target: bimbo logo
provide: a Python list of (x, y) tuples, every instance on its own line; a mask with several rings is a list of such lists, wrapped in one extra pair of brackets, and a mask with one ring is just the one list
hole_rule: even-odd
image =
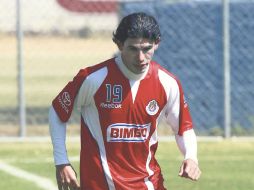
[(107, 129), (107, 141), (110, 142), (145, 142), (149, 135), (151, 123), (142, 125), (136, 124), (117, 123), (117, 124), (110, 125)]

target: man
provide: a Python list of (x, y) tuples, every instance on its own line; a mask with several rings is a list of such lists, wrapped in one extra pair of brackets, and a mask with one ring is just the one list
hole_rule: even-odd
[[(191, 118), (187, 104), (184, 99), (183, 91), (179, 81), (170, 73), (152, 60), (154, 53), (158, 47), (161, 37), (159, 26), (154, 18), (144, 13), (134, 13), (123, 18), (113, 36), (113, 40), (119, 48), (120, 53), (115, 57), (97, 65), (80, 70), (73, 81), (69, 82), (53, 101), (49, 114), (50, 129), (54, 152), (58, 185), (60, 189), (103, 190), (146, 190), (165, 190), (160, 167), (155, 158), (155, 153), (158, 145), (157, 126), (160, 118), (165, 117), (168, 124), (173, 129), (179, 149), (185, 155), (178, 175), (194, 180), (198, 179), (201, 172), (198, 165), (196, 136), (193, 130)], [(66, 125), (74, 107), (80, 111), (81, 119), (80, 187), (74, 171), (69, 162), (65, 145)]]

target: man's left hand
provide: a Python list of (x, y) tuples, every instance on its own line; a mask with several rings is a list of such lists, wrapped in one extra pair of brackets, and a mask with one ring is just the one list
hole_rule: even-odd
[(179, 172), (179, 176), (183, 177), (196, 181), (200, 178), (201, 173), (201, 169), (200, 171), (198, 164), (193, 160), (191, 159), (188, 159), (184, 160), (182, 164)]

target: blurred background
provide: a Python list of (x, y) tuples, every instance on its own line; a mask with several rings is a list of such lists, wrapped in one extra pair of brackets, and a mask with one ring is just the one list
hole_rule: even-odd
[[(254, 25), (254, 0), (146, 0), (113, 0), (109, 1), (81, 0), (45, 0), (41, 1), (31, 0), (1, 0), (0, 7), (0, 137), (48, 136), (48, 110), (52, 100), (60, 91), (77, 73), (80, 69), (103, 61), (113, 56), (118, 51), (112, 40), (112, 34), (123, 16), (138, 11), (142, 11), (153, 15), (159, 22), (162, 34), (162, 40), (154, 59), (173, 73), (181, 80), (192, 115), (197, 134), (201, 136), (220, 136), (228, 138), (234, 136), (254, 136), (254, 130)], [(79, 134), (79, 116), (75, 112), (69, 123), (72, 127), (68, 128), (72, 134)], [(170, 130), (162, 124), (158, 133), (162, 136), (170, 135)]]

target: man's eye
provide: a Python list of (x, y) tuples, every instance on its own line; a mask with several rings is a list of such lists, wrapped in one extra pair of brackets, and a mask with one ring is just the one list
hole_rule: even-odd
[(149, 47), (144, 48), (143, 51), (146, 52), (147, 52), (153, 48), (149, 46)]
[(144, 48), (143, 51), (146, 52), (150, 50), (152, 48), (148, 47), (150, 48)]
[(133, 47), (128, 48), (132, 51), (137, 51), (137, 48)]

